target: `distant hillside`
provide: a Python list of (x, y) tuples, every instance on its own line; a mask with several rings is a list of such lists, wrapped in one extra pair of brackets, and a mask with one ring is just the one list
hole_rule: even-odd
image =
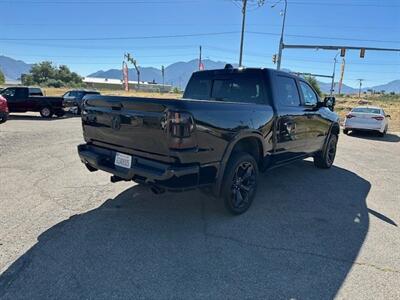
[[(331, 87), (331, 83), (326, 83), (318, 81), (318, 83), (322, 92), (329, 95)], [(353, 94), (358, 92), (358, 89), (353, 88), (344, 84), (342, 86), (341, 93), (346, 94)], [(339, 92), (338, 91), (338, 82), (336, 82), (335, 87), (335, 93)]]
[(364, 90), (369, 89), (375, 90), (376, 91), (380, 91), (384, 90), (387, 93), (393, 92), (398, 93), (400, 93), (400, 79), (396, 80), (394, 80), (386, 84), (376, 86), (372, 86), (374, 87), (364, 89)]
[(12, 58), (0, 55), (0, 69), (4, 74), (6, 78), (6, 81), (13, 81), (18, 80), (21, 76), (21, 74), (28, 73), (32, 66), (32, 65), (26, 63), (22, 61), (13, 59)]
[[(190, 77), (193, 72), (198, 70), (199, 60), (195, 59), (187, 62), (178, 62), (170, 65), (165, 68), (165, 83), (173, 84), (175, 86), (185, 87)], [(152, 81), (154, 80), (159, 83), (162, 82), (161, 70), (151, 67), (140, 67), (141, 76), (141, 80), (146, 81)], [(111, 69), (106, 71), (99, 71), (91, 74), (86, 77), (95, 77), (113, 79), (122, 79), (121, 69)], [(218, 69), (223, 68), (228, 63), (219, 61), (218, 62), (205, 59), (203, 63), (206, 69)], [(137, 80), (136, 70), (132, 68), (133, 69), (129, 69), (129, 80)]]

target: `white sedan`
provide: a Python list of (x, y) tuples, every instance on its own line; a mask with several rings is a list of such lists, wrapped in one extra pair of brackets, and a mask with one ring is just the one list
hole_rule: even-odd
[(347, 134), (351, 131), (359, 130), (368, 131), (374, 131), (379, 132), (380, 136), (384, 136), (388, 129), (388, 121), (389, 115), (385, 114), (384, 110), (378, 107), (355, 107), (347, 114), (345, 119), (343, 133)]

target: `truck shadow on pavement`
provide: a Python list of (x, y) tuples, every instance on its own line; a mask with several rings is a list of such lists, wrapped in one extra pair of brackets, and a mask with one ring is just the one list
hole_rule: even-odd
[(369, 219), (366, 198), (370, 189), (370, 183), (352, 172), (336, 167), (326, 170), (315, 169), (309, 160), (278, 169), (272, 170), (260, 178), (258, 194), (252, 207), (246, 214), (236, 217), (224, 214), (220, 201), (196, 192), (155, 196), (142, 186), (135, 186), (123, 192), (114, 199), (110, 199), (96, 209), (70, 218), (52, 227), (39, 236), (37, 243), (9, 267), (0, 277), (0, 299), (27, 298), (37, 299), (48, 298), (157, 298), (161, 299), (180, 298), (238, 298), (331, 299), (336, 295), (352, 266), (357, 263), (357, 256), (368, 231)]
[(50, 118), (44, 118), (39, 115), (24, 115), (20, 114), (14, 115), (16, 114), (10, 114), (8, 120), (9, 121), (17, 120), (34, 121), (42, 121), (46, 122), (53, 121), (58, 121), (66, 119), (73, 118), (82, 117), (79, 115), (67, 114), (61, 117), (56, 117), (54, 116)]

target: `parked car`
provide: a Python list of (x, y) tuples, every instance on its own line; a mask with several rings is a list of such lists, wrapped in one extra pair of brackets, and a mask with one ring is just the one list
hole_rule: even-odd
[(379, 135), (383, 137), (387, 132), (388, 128), (388, 119), (391, 115), (387, 115), (382, 108), (376, 107), (365, 107), (361, 106), (352, 109), (346, 116), (345, 119), (343, 133), (347, 134), (351, 131), (357, 131), (355, 130), (366, 131), (374, 131), (379, 133)]
[(100, 92), (96, 91), (88, 90), (73, 90), (66, 92), (63, 96), (63, 106), (66, 108), (76, 108), (77, 110), (77, 114), (81, 114), (81, 109), (83, 98), (87, 95), (100, 95)]
[(6, 122), (8, 118), (9, 112), (7, 101), (4, 97), (0, 95), (0, 123), (2, 123)]
[(7, 99), (9, 109), (10, 113), (17, 112), (26, 112), (30, 111), (35, 112), (40, 112), (41, 116), (45, 118), (49, 118), (55, 115), (59, 117), (64, 116), (63, 104), (62, 106), (63, 98), (61, 97), (49, 97), (45, 96), (40, 88), (30, 87), (8, 87), (1, 91), (0, 95)]
[(330, 168), (334, 161), (340, 128), (338, 115), (327, 108), (327, 103), (321, 101), (313, 88), (303, 79), (291, 74), (269, 69), (235, 69), (228, 65), (225, 69), (195, 72), (192, 76), (184, 93), (184, 99), (168, 99), (103, 96), (89, 96), (85, 101), (82, 113), (83, 134), (86, 143), (79, 145), (78, 150), (81, 160), (90, 171), (102, 170), (112, 174), (111, 182), (126, 180), (149, 185), (154, 192), (160, 193), (167, 190), (178, 191), (201, 187), (222, 198), (228, 211), (234, 214), (241, 214), (249, 208), (256, 193), (259, 172), (297, 160), (312, 157), (317, 168)]

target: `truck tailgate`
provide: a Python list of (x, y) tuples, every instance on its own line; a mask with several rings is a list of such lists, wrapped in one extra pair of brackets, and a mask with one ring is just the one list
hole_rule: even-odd
[(86, 142), (91, 142), (99, 145), (124, 151), (128, 153), (141, 152), (146, 156), (153, 154), (160, 158), (168, 159), (169, 155), (169, 147), (167, 135), (165, 130), (166, 111), (169, 109), (179, 109), (181, 100), (171, 99), (142, 98), (103, 96), (93, 95), (86, 98), (82, 115), (82, 119), (84, 135)]

